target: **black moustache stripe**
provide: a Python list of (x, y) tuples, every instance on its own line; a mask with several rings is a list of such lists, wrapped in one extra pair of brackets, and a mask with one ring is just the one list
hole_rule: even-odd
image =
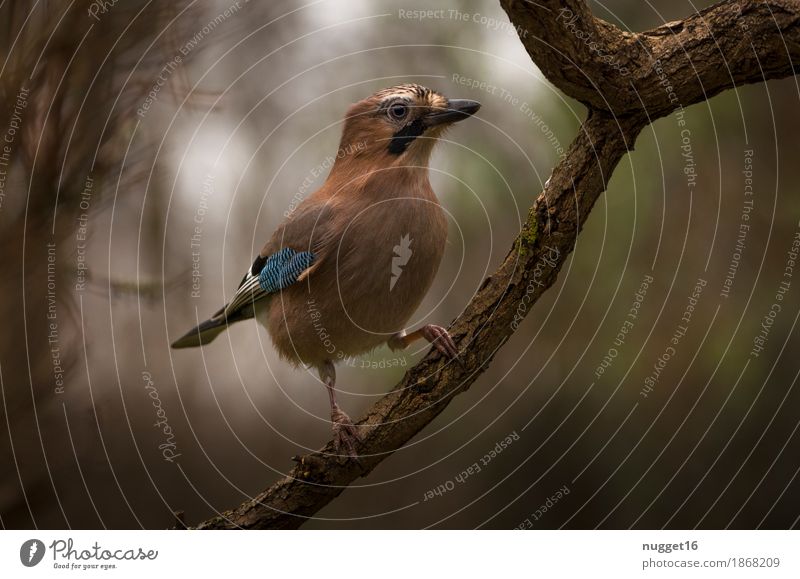
[(424, 132), (424, 127), (421, 119), (416, 119), (394, 134), (388, 145), (388, 150), (390, 154), (399, 155), (403, 153), (414, 140)]

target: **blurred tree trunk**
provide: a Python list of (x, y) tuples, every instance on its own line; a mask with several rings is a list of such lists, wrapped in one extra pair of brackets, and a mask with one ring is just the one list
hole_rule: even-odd
[[(167, 23), (189, 3), (181, 1), (165, 5), (137, 0), (115, 3), (94, 3), (87, 0), (33, 3), (11, 0), (0, 5), (0, 41), (6, 60), (0, 75), (0, 188), (0, 261), (3, 273), (0, 277), (0, 314), (5, 330), (0, 335), (0, 421), (0, 470), (6, 474), (0, 487), (0, 510), (20, 525), (27, 518), (31, 527), (71, 527), (70, 518), (58, 496), (81, 486), (70, 438), (81, 437), (79, 430), (92, 430), (96, 425), (85, 419), (73, 425), (71, 434), (65, 424), (66, 377), (83, 358), (83, 343), (75, 290), (81, 279), (79, 251), (86, 240), (86, 218), (99, 209), (122, 171), (122, 160), (137, 119), (136, 110), (152, 83), (153, 71), (161, 69), (173, 33), (161, 34)], [(139, 156), (137, 150), (129, 151), (126, 173), (133, 174)], [(99, 451), (95, 446), (79, 448), (82, 456)], [(53, 511), (53, 498), (60, 508)]]

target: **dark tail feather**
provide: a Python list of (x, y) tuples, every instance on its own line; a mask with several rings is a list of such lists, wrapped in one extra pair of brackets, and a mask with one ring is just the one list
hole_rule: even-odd
[(202, 346), (207, 344), (214, 340), (219, 334), (225, 330), (230, 322), (223, 316), (218, 316), (205, 321), (171, 344), (171, 348), (186, 348)]

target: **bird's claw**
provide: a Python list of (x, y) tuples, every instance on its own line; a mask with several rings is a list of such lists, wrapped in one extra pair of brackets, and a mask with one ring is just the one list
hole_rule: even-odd
[(338, 455), (360, 462), (356, 451), (356, 447), (362, 440), (357, 427), (352, 422), (348, 415), (340, 409), (337, 408), (332, 411), (331, 417), (333, 430), (333, 437), (334, 447)]
[(466, 368), (463, 362), (458, 355), (458, 350), (452, 338), (446, 329), (437, 325), (429, 324), (422, 328), (423, 336), (441, 353), (448, 359), (453, 360), (463, 368)]

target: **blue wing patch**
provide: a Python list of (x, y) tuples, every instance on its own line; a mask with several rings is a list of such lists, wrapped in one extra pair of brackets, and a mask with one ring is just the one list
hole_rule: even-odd
[(267, 293), (274, 293), (284, 289), (295, 283), (300, 275), (311, 266), (315, 258), (314, 254), (310, 252), (298, 252), (290, 248), (283, 248), (267, 258), (266, 262), (258, 276), (260, 288)]
[[(302, 273), (312, 265), (316, 256), (310, 252), (298, 252), (289, 248), (284, 248), (266, 258), (258, 257), (251, 268), (244, 277), (232, 299), (218, 314), (225, 315), (229, 319), (268, 295), (282, 290), (295, 283)], [(264, 264), (258, 272), (259, 263)]]

